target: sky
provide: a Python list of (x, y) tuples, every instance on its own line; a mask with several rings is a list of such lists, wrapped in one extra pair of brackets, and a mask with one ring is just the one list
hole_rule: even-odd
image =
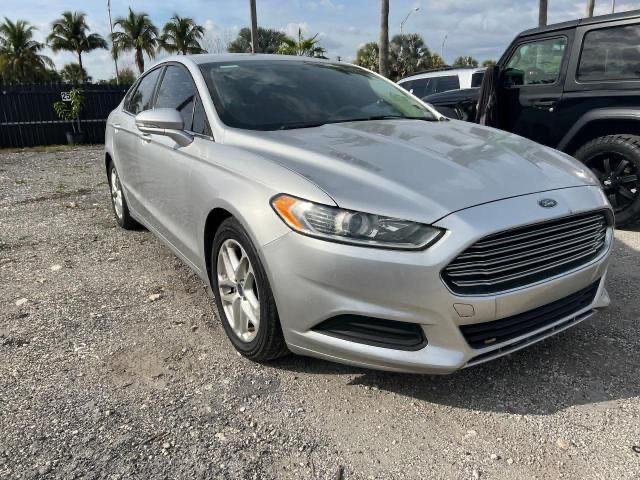
[[(390, 0), (389, 28), (391, 36), (400, 32), (400, 25), (404, 17), (415, 8), (404, 25), (404, 33), (420, 33), (430, 49), (439, 53), (443, 51), (445, 60), (450, 63), (459, 55), (470, 55), (479, 60), (498, 59), (510, 42), (521, 30), (536, 27), (538, 0)], [(279, 29), (293, 36), (300, 27), (305, 35), (317, 35), (329, 58), (339, 57), (344, 61), (354, 61), (357, 49), (364, 43), (378, 40), (379, 16), (379, 0), (257, 0), (258, 26)], [(193, 18), (207, 29), (205, 45), (212, 51), (224, 42), (233, 39), (240, 28), (249, 24), (249, 0), (181, 0), (177, 3), (158, 0), (112, 0), (112, 18), (126, 15), (129, 5), (134, 10), (148, 13), (159, 29), (175, 13)], [(0, 17), (27, 20), (37, 27), (36, 39), (43, 41), (50, 29), (51, 22), (66, 10), (85, 11), (91, 31), (107, 37), (109, 30), (107, 0), (0, 0)], [(575, 19), (584, 16), (586, 0), (549, 0), (548, 24)], [(113, 77), (115, 72), (110, 54), (105, 49), (83, 55), (83, 62), (89, 74), (95, 80)], [(74, 55), (65, 52), (56, 54), (47, 49), (45, 53), (53, 59), (57, 68), (76, 60)], [(640, 0), (616, 0), (616, 12), (640, 8)], [(596, 0), (596, 15), (611, 13), (611, 0)], [(123, 53), (119, 61), (120, 66), (134, 67), (133, 53)], [(156, 60), (167, 54), (157, 55)]]

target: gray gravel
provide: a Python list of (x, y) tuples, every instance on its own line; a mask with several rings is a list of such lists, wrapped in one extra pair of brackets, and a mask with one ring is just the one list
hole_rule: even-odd
[(638, 230), (619, 231), (608, 282), (613, 304), (607, 311), (563, 334), (514, 355), (446, 377), (403, 375), (363, 370), (292, 356), (267, 365), (254, 364), (235, 354), (219, 323), (207, 287), (147, 231), (127, 232), (114, 227), (100, 148), (84, 148), (54, 152), (0, 152), (0, 474), (0, 478), (111, 478), (334, 479), (457, 478), (517, 479), (538, 478), (640, 478), (640, 455), (632, 447), (640, 444), (639, 294), (640, 236)]

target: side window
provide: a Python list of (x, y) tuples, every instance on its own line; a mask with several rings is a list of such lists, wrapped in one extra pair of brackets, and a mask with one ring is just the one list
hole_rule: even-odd
[(212, 136), (211, 128), (210, 128), (202, 102), (199, 96), (196, 96), (196, 101), (193, 118), (193, 124), (192, 131), (199, 134), (208, 136)]
[(411, 93), (419, 98), (422, 98), (434, 92), (429, 89), (430, 84), (433, 84), (433, 79), (428, 78), (424, 78), (406, 82), (402, 86)]
[(477, 72), (472, 74), (471, 83), (471, 87), (479, 87), (482, 85), (482, 81), (484, 76), (484, 72)]
[(152, 108), (153, 96), (154, 90), (160, 73), (162, 69), (158, 68), (149, 73), (141, 79), (136, 89), (132, 94), (125, 106), (125, 110), (135, 115), (136, 114)]
[(460, 84), (458, 75), (450, 75), (448, 76), (444, 76), (436, 78), (437, 82), (435, 89), (435, 93), (438, 93), (451, 90), (455, 90), (460, 89)]
[(640, 79), (640, 25), (628, 25), (589, 31), (584, 38), (577, 74), (577, 79), (584, 82), (595, 81), (604, 81), (634, 79)]
[(192, 123), (194, 107), (194, 101), (196, 94), (196, 88), (189, 73), (185, 68), (173, 65), (167, 67), (159, 88), (155, 106), (158, 108), (172, 108), (177, 110), (182, 117), (185, 130), (192, 130)]
[(507, 64), (505, 74), (508, 82), (511, 86), (553, 84), (558, 80), (567, 41), (565, 37), (559, 37), (521, 44), (516, 50)]

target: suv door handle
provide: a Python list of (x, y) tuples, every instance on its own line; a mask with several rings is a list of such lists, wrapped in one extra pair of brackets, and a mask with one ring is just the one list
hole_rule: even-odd
[(535, 108), (542, 109), (547, 109), (549, 112), (553, 112), (555, 106), (557, 102), (557, 100), (546, 100), (543, 99), (539, 100), (531, 100), (530, 105)]
[(147, 133), (141, 133), (140, 136), (141, 140), (146, 143), (149, 143), (151, 140), (151, 135)]

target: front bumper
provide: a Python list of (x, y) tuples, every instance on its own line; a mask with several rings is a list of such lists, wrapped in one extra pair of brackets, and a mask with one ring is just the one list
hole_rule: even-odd
[[(511, 228), (587, 211), (608, 208), (606, 199), (598, 187), (576, 187), (551, 192), (558, 203), (557, 208), (545, 209), (538, 206), (538, 200), (548, 197), (550, 192), (521, 196), (477, 206), (454, 213), (434, 224), (447, 230), (445, 236), (428, 250), (416, 252), (381, 250), (328, 242), (304, 236), (291, 232), (264, 247), (265, 264), (277, 305), (285, 339), (292, 352), (347, 364), (380, 369), (426, 373), (449, 373), (461, 368), (490, 360), (525, 347), (578, 323), (610, 303), (604, 284), (614, 231), (609, 227), (605, 250), (598, 258), (574, 270), (536, 284), (495, 295), (461, 296), (452, 293), (441, 280), (440, 273), (457, 255), (482, 237)], [(478, 349), (471, 348), (460, 331), (460, 325), (492, 321), (512, 316), (554, 302), (597, 282), (599, 283), (593, 302), (587, 307), (539, 329), (501, 343)], [(429, 343), (418, 351), (410, 351), (379, 347), (345, 340), (312, 329), (329, 318), (349, 314), (420, 324)]]

